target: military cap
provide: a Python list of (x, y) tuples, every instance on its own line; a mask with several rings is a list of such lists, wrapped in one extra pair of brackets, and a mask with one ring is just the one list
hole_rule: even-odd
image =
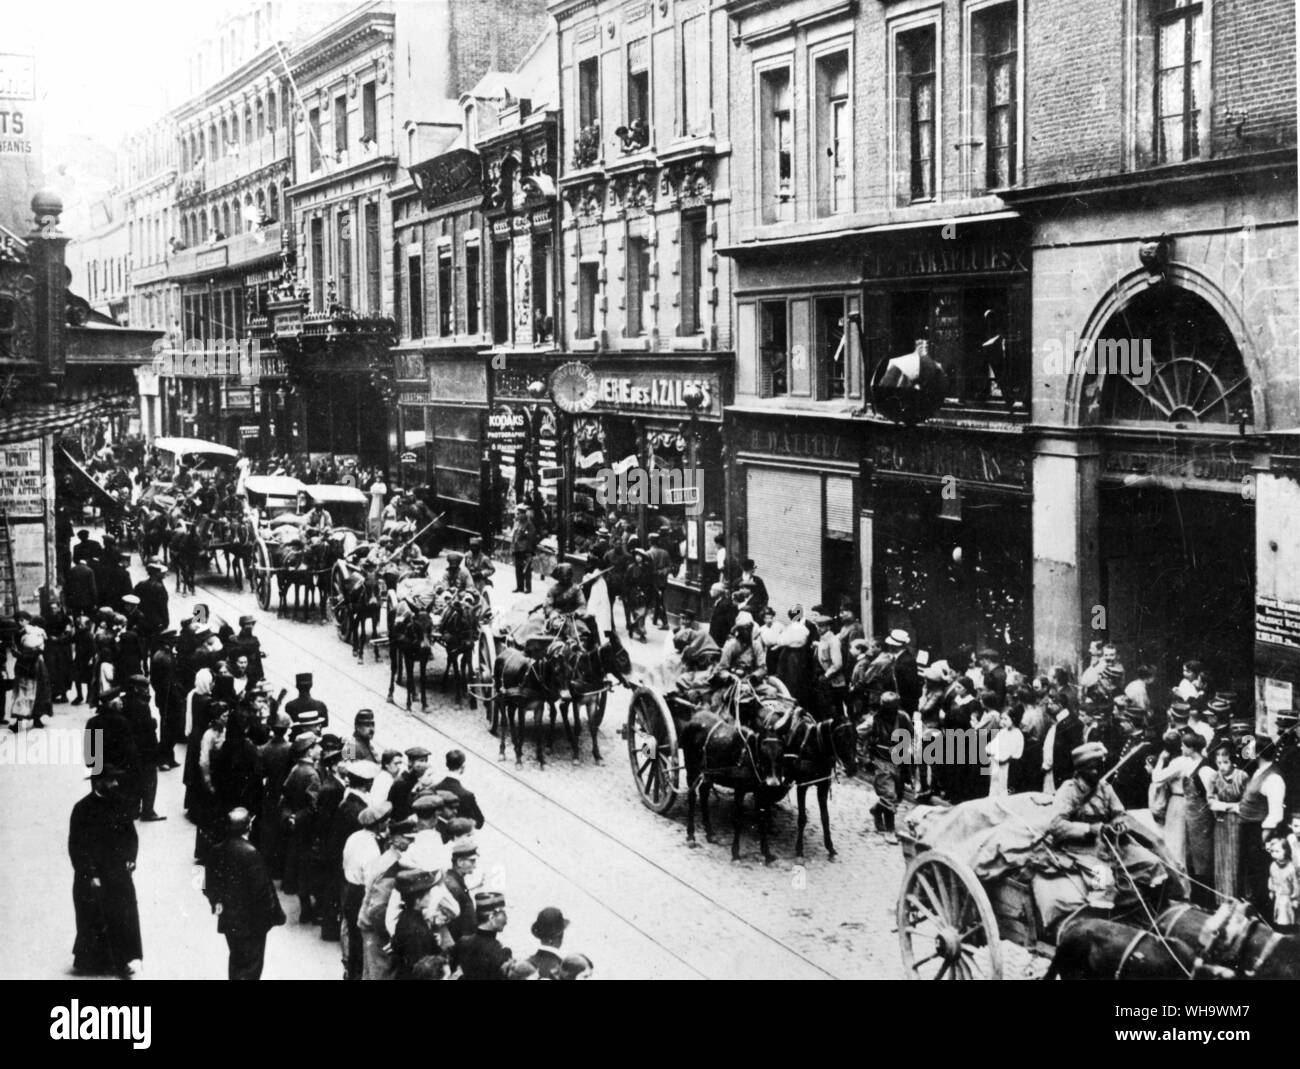
[(463, 554), (453, 551), (447, 554), (446, 559), (448, 565), (455, 565), (461, 563), (463, 559)]
[(131, 558), (130, 554), (118, 554), (118, 562), (129, 566), (131, 562)]
[(1189, 704), (1182, 702), (1171, 703), (1168, 709), (1168, 715), (1170, 720), (1177, 723), (1186, 723), (1190, 717), (1191, 707)]
[(319, 741), (319, 737), (311, 731), (307, 731), (297, 736), (292, 742), (291, 747), (293, 755), (298, 756), (303, 756), (309, 753), (311, 749), (317, 745)]
[(1071, 752), (1073, 767), (1077, 769), (1096, 763), (1104, 761), (1107, 755), (1107, 750), (1103, 743), (1093, 741), (1074, 748)]
[(362, 709), (357, 712), (354, 719), (354, 726), (357, 727), (375, 724), (375, 715), (373, 711), (369, 709)]
[(243, 627), (246, 626), (253, 626), (256, 622), (256, 618), (252, 615), (247, 614), (239, 616), (239, 626)]
[(361, 827), (371, 827), (384, 821), (390, 816), (393, 806), (387, 801), (379, 801), (370, 805), (359, 813), (358, 820)]
[(395, 883), (396, 889), (402, 897), (407, 898), (422, 894), (437, 885), (439, 879), (436, 873), (426, 870), (398, 871)]
[(298, 688), (311, 687), (313, 683), (313, 677), (312, 673), (299, 673), (295, 675), (295, 684)]
[(498, 892), (480, 892), (475, 895), (475, 904), (476, 916), (480, 921), (488, 918), (497, 911), (505, 908), (505, 900), (504, 895)]
[(405, 751), (405, 755), (409, 760), (413, 761), (431, 756), (431, 752), (427, 748), (420, 746), (416, 746), (410, 748)]

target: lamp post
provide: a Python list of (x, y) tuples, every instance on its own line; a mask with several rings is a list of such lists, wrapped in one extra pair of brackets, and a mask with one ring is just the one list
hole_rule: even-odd
[[(529, 382), (526, 389), (533, 402), (530, 407), (531, 440), (528, 452), (531, 460), (530, 478), (534, 489), (540, 498), (540, 453), (541, 401), (547, 394), (547, 385), (542, 379), (536, 378)], [(532, 510), (532, 502), (527, 500), (523, 503), (527, 503)], [(543, 518), (537, 517), (539, 521)]]
[(699, 584), (699, 603), (696, 609), (702, 613), (705, 599), (704, 580), (704, 557), (705, 551), (703, 521), (703, 491), (702, 480), (698, 474), (699, 433), (698, 426), (698, 414), (705, 400), (705, 393), (697, 383), (688, 383), (683, 390), (682, 399), (688, 410), (689, 422), (687, 437), (687, 463), (691, 485), (701, 497), (696, 504), (696, 514), (686, 521), (695, 525), (697, 554), (694, 560), (688, 560), (688, 580), (693, 579)]

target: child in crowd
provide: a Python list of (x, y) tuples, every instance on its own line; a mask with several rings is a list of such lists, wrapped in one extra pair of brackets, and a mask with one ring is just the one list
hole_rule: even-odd
[(1023, 716), (1023, 706), (1015, 702), (999, 715), (999, 729), (989, 748), (991, 767), (989, 797), (999, 797), (1011, 794), (1011, 785), (1015, 779), (1013, 772), (1016, 763), (1022, 757), (1024, 750), (1024, 738), (1020, 726)]
[(1268, 840), (1267, 848), (1273, 860), (1270, 870), (1269, 889), (1273, 904), (1273, 926), (1277, 932), (1290, 933), (1295, 931), (1297, 911), (1300, 907), (1300, 878), (1296, 871), (1290, 846), (1286, 837), (1280, 836)]

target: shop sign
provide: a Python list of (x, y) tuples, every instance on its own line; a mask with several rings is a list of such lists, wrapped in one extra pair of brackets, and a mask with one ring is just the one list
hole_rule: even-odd
[(259, 425), (251, 425), (245, 424), (239, 426), (239, 435), (241, 439), (255, 439), (260, 437), (261, 429)]
[(551, 375), (550, 390), (556, 405), (563, 411), (573, 414), (589, 411), (601, 397), (601, 384), (592, 369), (584, 363), (573, 361), (559, 366)]
[(905, 247), (897, 250), (869, 253), (865, 259), (864, 274), (869, 279), (1005, 272), (1028, 272), (1028, 267), (1020, 250), (1001, 243), (985, 241), (962, 246), (950, 241), (930, 248)]
[(691, 411), (683, 398), (689, 386), (699, 387), (703, 394), (703, 401), (696, 411), (703, 416), (721, 417), (721, 400), (718, 380), (714, 378), (690, 378), (658, 375), (651, 371), (636, 371), (624, 374), (597, 376), (595, 405), (612, 409), (637, 409), (688, 415)]
[(436, 401), (458, 401), (481, 405), (487, 394), (487, 374), (485, 360), (454, 360), (438, 359), (432, 361), (428, 369), (428, 380), (429, 397)]
[(138, 394), (143, 397), (155, 397), (159, 395), (159, 385), (160, 373), (156, 367), (141, 366), (133, 370), (137, 381)]
[(1280, 647), (1300, 654), (1300, 603), (1257, 594), (1255, 624), (1257, 642)]
[(752, 428), (741, 437), (740, 449), (760, 453), (795, 459), (799, 458), (849, 461), (853, 459), (853, 452), (849, 443), (843, 436), (837, 434), (792, 432), (776, 429)]
[(5, 445), (0, 450), (0, 501), (4, 502), (5, 511), (9, 517), (26, 516), (43, 517), (45, 512), (44, 467), (42, 442), (37, 439)]
[(400, 391), (398, 397), (398, 403), (402, 405), (415, 406), (420, 406), (428, 404), (429, 398), (423, 391)]
[(400, 455), (400, 463), (410, 465), (416, 464), (418, 460), (417, 454), (413, 452), (406, 452)]
[(231, 410), (250, 410), (253, 406), (253, 392), (251, 388), (245, 387), (227, 389), (225, 407)]
[(198, 251), (195, 257), (195, 268), (200, 269), (205, 269), (225, 267), (228, 261), (229, 246), (223, 245), (214, 249)]
[(272, 355), (262, 354), (260, 358), (260, 374), (262, 378), (281, 378), (287, 376), (287, 363), (284, 357), (280, 355)]
[(1030, 463), (1026, 453), (1015, 447), (950, 440), (929, 440), (915, 443), (887, 442), (876, 445), (873, 452), (875, 474), (889, 477), (918, 476), (937, 479), (954, 478), (961, 482), (1006, 487), (1028, 491), (1030, 484)]
[(487, 418), (487, 441), (493, 447), (509, 451), (523, 445), (527, 437), (528, 418), (525, 412), (508, 404), (499, 404), (492, 409)]
[(400, 353), (395, 355), (395, 365), (396, 377), (400, 380), (424, 381), (426, 373), (423, 355), (419, 353)]
[(1235, 455), (1229, 443), (1191, 442), (1164, 449), (1112, 444), (1106, 446), (1103, 461), (1103, 477), (1110, 482), (1140, 477), (1142, 484), (1178, 490), (1184, 489), (1242, 493), (1245, 488), (1253, 488), (1253, 457)]
[(303, 318), (301, 309), (295, 309), (290, 311), (278, 312), (274, 318), (274, 333), (278, 336), (296, 336), (302, 334), (303, 324)]

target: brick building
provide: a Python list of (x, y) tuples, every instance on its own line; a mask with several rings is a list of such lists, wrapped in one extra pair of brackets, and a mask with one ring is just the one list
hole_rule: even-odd
[(732, 391), (732, 334), (729, 274), (716, 253), (731, 237), (735, 212), (732, 161), (736, 146), (728, 78), (733, 62), (727, 13), (712, 0), (674, 0), (670, 3), (554, 0), (549, 7), (557, 22), (560, 76), (560, 153), (562, 334), (567, 388), (553, 392), (562, 412), (561, 465), (566, 471), (562, 524), (566, 546), (584, 552), (600, 519), (594, 486), (603, 467), (702, 472), (701, 503), (688, 512), (685, 498), (627, 509), (641, 536), (666, 526), (685, 563), (669, 589), (668, 605), (699, 604), (701, 585), (711, 579), (713, 536), (724, 529), (727, 462), (721, 418)]
[(1052, 62), (1029, 66), (1024, 122), (1034, 136), (1026, 148), (1024, 182), (1006, 198), (1030, 227), (1033, 285), (1034, 603), (1039, 660), (1072, 660), (1097, 632), (1117, 640), (1128, 664), (1150, 662), (1165, 679), (1177, 679), (1179, 658), (1196, 657), (1208, 662), (1220, 688), (1255, 697), (1260, 715), (1291, 704), (1300, 676), (1300, 554), (1288, 530), (1300, 501), (1296, 454), (1300, 411), (1297, 318), (1295, 7), (1276, 2), (1095, 2), (1066, 5), (1026, 24), (1026, 56), (1051, 55)]

